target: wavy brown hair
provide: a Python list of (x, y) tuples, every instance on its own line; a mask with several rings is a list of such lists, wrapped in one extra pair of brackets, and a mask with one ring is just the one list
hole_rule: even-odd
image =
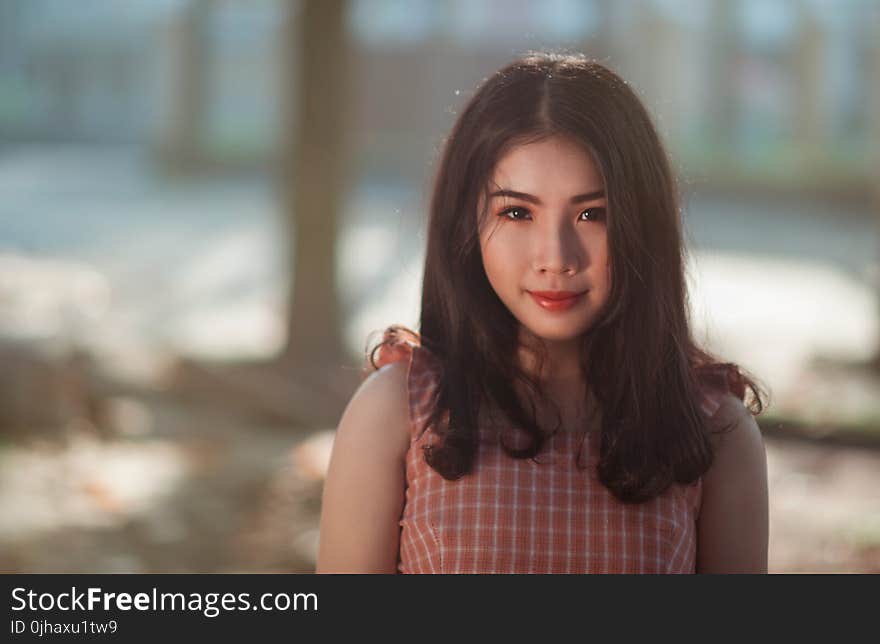
[(488, 213), (478, 210), (498, 160), (514, 146), (559, 135), (579, 144), (593, 157), (604, 179), (608, 208), (607, 230), (612, 284), (607, 303), (581, 341), (581, 359), (588, 387), (601, 409), (601, 443), (597, 474), (604, 485), (623, 502), (643, 502), (662, 494), (672, 483), (692, 484), (710, 468), (713, 455), (709, 421), (699, 408), (701, 392), (707, 387), (731, 392), (757, 414), (764, 408), (758, 384), (734, 364), (720, 362), (696, 344), (689, 328), (681, 220), (676, 186), (666, 151), (641, 101), (624, 80), (602, 64), (577, 55), (530, 54), (513, 62), (487, 79), (461, 113), (446, 143), (431, 201), (419, 334), (391, 326), (374, 352), (410, 333), (439, 360), (442, 374), (433, 413), (422, 429), (432, 428), (440, 440), (424, 449), (428, 465), (450, 481), (471, 472), (476, 463), (479, 411), (487, 404), (499, 410), (528, 436), (527, 447), (516, 449), (501, 441), (501, 446), (512, 458), (536, 457), (548, 435), (538, 424), (534, 406), (517, 394), (516, 384), (541, 397), (542, 387), (518, 363), (519, 323), (493, 291), (483, 267), (477, 230)]

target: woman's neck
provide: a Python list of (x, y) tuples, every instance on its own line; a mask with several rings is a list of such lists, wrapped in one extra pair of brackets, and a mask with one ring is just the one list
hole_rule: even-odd
[[(552, 385), (570, 384), (575, 385), (585, 383), (585, 378), (581, 361), (580, 342), (579, 338), (563, 341), (550, 341), (538, 338), (521, 330), (518, 357), (521, 366), (526, 373), (540, 382)], [(540, 365), (538, 357), (543, 352), (543, 359)]]
[[(580, 337), (565, 342), (544, 340), (526, 332), (520, 328), (520, 347), (518, 353), (520, 365), (528, 375), (539, 382), (543, 391), (544, 401), (536, 401), (539, 424), (543, 426), (553, 426), (557, 420), (561, 421), (563, 431), (567, 431), (584, 428), (586, 423), (593, 420), (592, 414), (595, 410), (587, 385), (586, 375), (582, 366), (581, 345)], [(538, 364), (538, 356), (543, 351), (543, 364)], [(532, 395), (521, 392), (528, 399)], [(547, 402), (553, 403), (548, 407)]]

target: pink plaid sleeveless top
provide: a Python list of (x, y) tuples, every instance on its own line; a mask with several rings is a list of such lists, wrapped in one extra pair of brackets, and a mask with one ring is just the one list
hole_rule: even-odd
[[(691, 573), (695, 572), (696, 524), (701, 498), (701, 480), (690, 486), (673, 485), (663, 495), (643, 504), (623, 504), (598, 480), (596, 466), (598, 455), (597, 433), (560, 431), (548, 439), (535, 459), (518, 459), (508, 456), (494, 440), (481, 438), (474, 471), (455, 481), (446, 480), (425, 462), (422, 447), (436, 439), (432, 431), (418, 432), (427, 416), (438, 385), (439, 363), (428, 350), (413, 343), (401, 341), (391, 346), (384, 346), (377, 361), (378, 366), (407, 359), (411, 439), (406, 458), (406, 493), (401, 520), (398, 572), (405, 573)], [(719, 406), (716, 399), (706, 398), (703, 407), (710, 416)], [(576, 463), (580, 449), (581, 466)]]

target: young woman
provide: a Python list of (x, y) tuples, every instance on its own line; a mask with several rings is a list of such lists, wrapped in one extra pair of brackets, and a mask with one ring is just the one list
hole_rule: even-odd
[(735, 365), (718, 361), (694, 344), (688, 325), (680, 214), (668, 158), (646, 111), (630, 87), (606, 67), (581, 57), (535, 54), (516, 61), (487, 80), (464, 109), (446, 144), (431, 205), (419, 334), (392, 325), (370, 357), (375, 370), (354, 394), (339, 424), (324, 491), (317, 572), (568, 573), (767, 572), (768, 526), (766, 458), (762, 437), (753, 418), (763, 407), (757, 387)]

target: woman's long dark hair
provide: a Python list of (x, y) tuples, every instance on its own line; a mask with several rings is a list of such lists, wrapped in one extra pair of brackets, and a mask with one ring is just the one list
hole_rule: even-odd
[[(732, 392), (757, 414), (763, 407), (758, 386), (735, 365), (718, 361), (694, 343), (688, 323), (681, 223), (675, 182), (665, 149), (641, 101), (625, 81), (603, 65), (579, 56), (531, 53), (497, 72), (482, 85), (459, 117), (445, 146), (431, 205), (421, 307), (420, 343), (440, 360), (442, 375), (434, 412), (425, 424), (441, 439), (424, 453), (430, 466), (447, 479), (456, 479), (473, 470), (477, 449), (479, 412), (487, 403), (500, 410), (531, 439), (524, 449), (501, 445), (512, 458), (537, 456), (548, 434), (537, 423), (535, 409), (517, 394), (517, 383), (540, 397), (542, 386), (518, 365), (519, 323), (492, 290), (482, 264), (478, 229), (487, 212), (477, 212), (498, 160), (514, 146), (559, 135), (582, 145), (599, 166), (605, 183), (611, 287), (609, 298), (592, 327), (583, 335), (581, 356), (588, 386), (601, 410), (601, 445), (597, 472), (601, 481), (624, 503), (654, 499), (673, 483), (691, 484), (707, 471), (713, 459), (708, 420), (699, 409), (701, 389), (707, 386)], [(384, 342), (394, 341), (400, 328), (393, 328)]]

